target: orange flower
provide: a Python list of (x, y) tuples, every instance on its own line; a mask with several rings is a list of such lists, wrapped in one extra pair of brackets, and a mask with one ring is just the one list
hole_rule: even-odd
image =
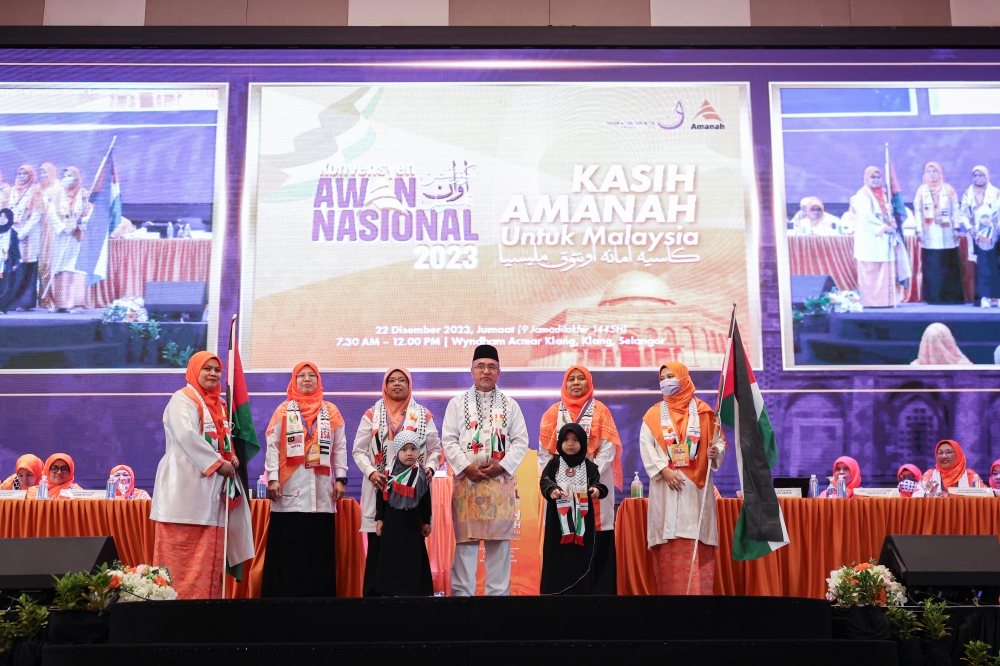
[(870, 568), (871, 567), (870, 563), (863, 563), (853, 567), (854, 572), (855, 571), (859, 571), (858, 572), (866, 570)]
[(108, 588), (110, 590), (119, 588), (121, 585), (121, 579), (116, 576), (112, 576)]
[(134, 573), (136, 572), (136, 568), (134, 567), (125, 567), (124, 571), (127, 573)]
[(158, 575), (153, 579), (154, 584), (164, 587), (168, 586), (167, 582), (162, 576)]
[(875, 604), (881, 606), (886, 606), (886, 593), (884, 588), (880, 589), (875, 599)]

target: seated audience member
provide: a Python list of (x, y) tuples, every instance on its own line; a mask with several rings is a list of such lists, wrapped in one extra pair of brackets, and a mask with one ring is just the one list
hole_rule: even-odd
[(897, 473), (898, 487), (901, 497), (911, 497), (916, 490), (923, 475), (919, 468), (915, 465), (911, 464), (905, 464), (899, 468)]
[(15, 473), (9, 477), (0, 484), (0, 490), (27, 490), (37, 484), (42, 474), (43, 467), (43, 463), (40, 458), (32, 454), (26, 454), (17, 459), (15, 469)]
[(927, 326), (922, 335), (917, 358), (910, 365), (969, 365), (973, 364), (959, 348), (955, 339), (949, 328), (944, 323), (933, 323)]
[(835, 216), (825, 212), (825, 207), (821, 200), (813, 196), (803, 198), (800, 202), (800, 210), (791, 220), (794, 236), (808, 236), (812, 235), (823, 236), (833, 236), (838, 235), (838, 226), (841, 220)]
[(123, 465), (119, 465), (111, 469), (110, 477), (115, 481), (116, 487), (116, 498), (128, 500), (151, 499), (147, 491), (135, 488), (135, 478), (133, 470), (129, 466)]
[(935, 452), (936, 466), (924, 473), (918, 489), (912, 496), (917, 497), (948, 497), (947, 489), (954, 487), (962, 488), (985, 487), (985, 485), (974, 470), (967, 468), (965, 455), (959, 443), (953, 440), (942, 440), (936, 445)]
[[(63, 453), (55, 453), (46, 460), (42, 475), (47, 476), (49, 499), (59, 499), (61, 491), (67, 489), (83, 489), (78, 484), (74, 483), (74, 472), (75, 466), (71, 456)], [(37, 499), (38, 486), (37, 485), (28, 490), (27, 499)]]
[(997, 459), (992, 463), (989, 480), (990, 487), (996, 490), (1000, 490), (1000, 459)]
[(837, 483), (840, 475), (843, 474), (846, 482), (847, 489), (846, 493), (848, 498), (853, 497), (853, 490), (861, 485), (861, 477), (860, 468), (856, 460), (848, 456), (841, 456), (835, 462), (833, 470), (833, 479), (829, 487), (821, 493), (820, 497), (830, 498), (834, 498), (838, 497), (837, 490)]

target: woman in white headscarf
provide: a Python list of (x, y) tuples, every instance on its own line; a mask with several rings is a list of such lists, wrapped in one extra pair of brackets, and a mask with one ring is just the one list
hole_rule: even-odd
[(851, 208), (856, 220), (853, 254), (857, 264), (857, 272), (861, 302), (864, 307), (890, 307), (901, 301), (901, 294), (894, 291), (897, 277), (895, 245), (898, 241), (896, 223), (891, 214), (891, 197), (886, 191), (881, 169), (870, 165), (864, 172), (864, 184), (851, 199)]
[(982, 308), (998, 304), (1000, 297), (1000, 268), (995, 246), (998, 234), (997, 219), (1000, 208), (1000, 189), (990, 183), (990, 173), (986, 166), (978, 165), (972, 169), (972, 183), (963, 194), (959, 205), (960, 215), (974, 245), (969, 251), (975, 253), (977, 268), (977, 294)]

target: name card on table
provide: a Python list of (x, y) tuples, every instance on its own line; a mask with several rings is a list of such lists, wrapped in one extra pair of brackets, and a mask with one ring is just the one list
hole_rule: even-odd
[(787, 497), (802, 498), (802, 493), (801, 488), (775, 488), (775, 493), (777, 497)]
[(68, 499), (106, 499), (106, 490), (93, 490), (71, 489), (65, 489), (60, 494), (60, 496)]
[(856, 497), (899, 497), (901, 496), (898, 488), (863, 488), (859, 487), (854, 489), (853, 495)]
[(966, 488), (952, 487), (947, 489), (948, 494), (949, 496), (972, 497), (993, 497), (994, 495), (992, 488)]
[(27, 492), (26, 490), (0, 490), (0, 499), (25, 499)]

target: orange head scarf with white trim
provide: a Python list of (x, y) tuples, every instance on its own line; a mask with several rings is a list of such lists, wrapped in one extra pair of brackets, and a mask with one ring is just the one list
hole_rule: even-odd
[[(199, 351), (190, 358), (186, 369), (185, 378), (191, 388), (185, 387), (183, 391), (200, 409), (199, 394), (204, 401), (215, 425), (219, 440), (218, 444), (220, 453), (228, 461), (234, 456), (233, 452), (224, 452), (224, 436), (227, 426), (226, 407), (225, 402), (221, 395), (221, 380), (214, 389), (208, 390), (202, 387), (199, 381), (200, 372), (210, 360), (215, 360), (222, 367), (221, 361), (217, 355), (208, 351)], [(198, 395), (194, 394), (191, 389), (195, 390)], [(203, 418), (200, 412), (198, 417)]]
[[(275, 431), (279, 434), (277, 447), (279, 456), (278, 464), (279, 484), (284, 485), (296, 470), (303, 464), (304, 460), (300, 458), (298, 463), (288, 461), (286, 446), (286, 425), (287, 401), (296, 400), (305, 424), (315, 424), (324, 402), (324, 396), (321, 376), (316, 365), (310, 362), (301, 362), (293, 369), (291, 379), (286, 391), (287, 400), (275, 410), (267, 430), (268, 436)], [(306, 367), (310, 368), (317, 374), (317, 389), (311, 394), (304, 394), (296, 387), (296, 376)], [(331, 435), (345, 422), (338, 409), (331, 403), (326, 402), (330, 421)], [(319, 428), (315, 427), (310, 434), (307, 428), (305, 444), (307, 448), (319, 435)], [(318, 475), (331, 475), (331, 469), (327, 467), (313, 467), (313, 472)]]
[[(75, 471), (75, 465), (71, 456), (63, 453), (55, 453), (48, 457), (45, 463), (43, 472), (48, 481), (48, 492), (51, 499), (58, 499), (60, 493), (63, 489), (70, 488), (74, 485)], [(64, 484), (53, 484), (50, 468), (57, 460), (63, 460), (70, 469), (68, 479)]]
[[(576, 421), (589, 400), (593, 398), (594, 389), (592, 376), (589, 370), (582, 366), (572, 366), (565, 372), (561, 390), (561, 402), (551, 406), (543, 415), (540, 427), (540, 446), (554, 455), (558, 455), (557, 442), (560, 404), (565, 406), (571, 419)], [(621, 490), (623, 482), (621, 459), (623, 449), (618, 431), (609, 409), (602, 403), (595, 400), (588, 442), (587, 454), (592, 458), (596, 455), (603, 441), (611, 441), (615, 446), (615, 453), (613, 461), (614, 481), (615, 487)], [(581, 397), (573, 397), (567, 390), (568, 379), (574, 371), (583, 373), (589, 386)]]
[[(23, 469), (32, 473), (35, 477), (35, 486), (43, 475), (44, 464), (42, 460), (33, 454), (25, 454), (17, 459), (15, 467), (15, 474), (11, 476), (0, 485), (0, 489), (5, 490), (9, 490), (13, 489), (13, 483), (17, 476), (17, 472)], [(22, 485), (21, 490), (26, 490), (29, 488)]]
[[(393, 430), (398, 430), (402, 423), (405, 416), (406, 410), (410, 402), (412, 393), (412, 377), (410, 373), (407, 369), (400, 367), (395, 367), (387, 370), (384, 375), (382, 385), (382, 396), (386, 411), (386, 416), (390, 426), (388, 436), (389, 440), (393, 440)], [(400, 400), (391, 397), (388, 391), (388, 381), (389, 377), (392, 373), (397, 371), (403, 373), (407, 380), (407, 391), (405, 397)]]
[[(935, 447), (935, 467), (938, 471), (941, 477), (943, 490), (953, 487), (958, 487), (960, 479), (966, 474), (966, 458), (963, 449), (956, 440), (941, 440)], [(938, 450), (943, 444), (947, 444), (951, 445), (955, 452), (956, 461), (954, 465), (947, 469), (942, 468), (937, 460), (937, 454)]]
[[(678, 362), (669, 362), (660, 367), (660, 372), (667, 367), (680, 381), (680, 390), (674, 396), (664, 397), (664, 401), (667, 405), (671, 420), (678, 438), (686, 437), (689, 417), (690, 402), (695, 399), (701, 431), (701, 439), (692, 465), (676, 468), (693, 482), (698, 489), (703, 488), (706, 482), (708, 465), (708, 456), (704, 452), (714, 439), (715, 433), (715, 415), (713, 410), (704, 402), (694, 398), (695, 388), (687, 366)], [(667, 453), (667, 446), (663, 437), (659, 402), (649, 409), (643, 419), (647, 427), (652, 433), (662, 450)]]

